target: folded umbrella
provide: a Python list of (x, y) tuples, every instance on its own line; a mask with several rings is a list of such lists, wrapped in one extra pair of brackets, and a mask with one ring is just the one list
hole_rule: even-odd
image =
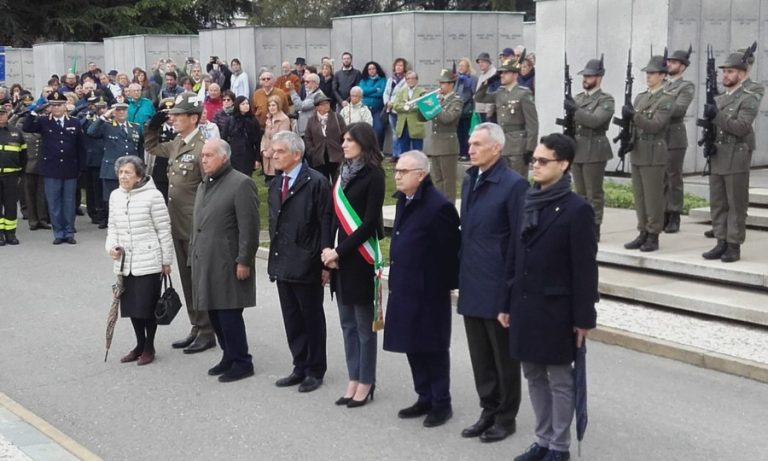
[(583, 440), (588, 422), (587, 401), (586, 353), (586, 338), (584, 338), (581, 347), (576, 349), (573, 372), (575, 388), (575, 410), (577, 441), (579, 442), (578, 451), (581, 457), (580, 442)]
[(111, 345), (118, 316), (118, 307), (120, 303), (121, 296), (125, 289), (124, 287), (122, 271), (123, 272), (125, 258), (125, 254), (123, 251), (121, 261), (120, 272), (117, 277), (116, 281), (112, 286), (113, 299), (108, 314), (106, 333), (106, 349), (104, 362), (106, 362)]

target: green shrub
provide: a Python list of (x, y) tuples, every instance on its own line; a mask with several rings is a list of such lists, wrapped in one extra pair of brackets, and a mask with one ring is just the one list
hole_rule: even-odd
[[(604, 182), (605, 202), (605, 207), (608, 208), (634, 209), (634, 199), (631, 185), (621, 184), (608, 180)], [(709, 207), (708, 201), (702, 198), (686, 193), (684, 196), (684, 202), (682, 214), (687, 215), (691, 208)]]

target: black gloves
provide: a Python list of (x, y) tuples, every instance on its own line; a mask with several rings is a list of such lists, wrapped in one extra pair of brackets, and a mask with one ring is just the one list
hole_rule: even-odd
[(572, 97), (566, 97), (563, 104), (564, 110), (571, 113), (576, 112), (577, 108), (578, 110), (578, 105)]
[(630, 105), (624, 105), (622, 108), (622, 118), (625, 119), (630, 119), (634, 118), (635, 113), (635, 109)]
[(147, 125), (149, 129), (155, 130), (159, 130), (168, 118), (168, 114), (163, 111), (159, 111), (150, 119)]
[(523, 155), (523, 158), (525, 165), (530, 165), (530, 164), (532, 161), (533, 155), (533, 151), (525, 151)]
[(712, 119), (717, 115), (719, 111), (716, 105), (714, 104), (705, 104), (704, 109), (704, 117), (708, 119)]

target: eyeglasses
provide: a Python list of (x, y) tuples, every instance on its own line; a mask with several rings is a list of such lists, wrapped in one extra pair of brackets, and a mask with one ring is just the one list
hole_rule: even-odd
[(415, 168), (411, 169), (395, 169), (394, 172), (395, 176), (399, 176), (398, 175), (402, 176), (414, 171), (425, 171), (421, 168)]
[(541, 157), (532, 157), (531, 160), (531, 165), (539, 164), (540, 165), (545, 167), (546, 166), (551, 162), (559, 162), (563, 160), (559, 159), (553, 159)]

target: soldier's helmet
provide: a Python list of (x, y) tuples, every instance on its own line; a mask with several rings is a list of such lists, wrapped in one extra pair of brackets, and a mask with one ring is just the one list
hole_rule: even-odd
[(580, 75), (587, 76), (603, 76), (605, 73), (603, 58), (602, 55), (600, 59), (590, 59), (587, 63), (584, 69), (577, 73)]
[(732, 68), (746, 71), (748, 68), (748, 58), (744, 52), (736, 52), (728, 55), (728, 56), (722, 64), (718, 66), (721, 69), (728, 68)]
[(511, 58), (504, 60), (497, 70), (498, 73), (509, 72), (520, 73), (522, 63), (525, 59), (527, 51), (523, 50), (518, 58)]
[(692, 48), (690, 45), (688, 50), (675, 50), (668, 58), (668, 60), (674, 60), (680, 62), (687, 67), (690, 65), (690, 57), (692, 53)]
[(456, 81), (456, 75), (448, 69), (442, 69), (438, 78), (438, 83), (452, 83)]
[(65, 95), (58, 91), (53, 91), (47, 96), (47, 100), (49, 104), (65, 104), (67, 101)]
[(648, 65), (642, 69), (642, 72), (653, 73), (668, 73), (667, 63), (665, 57), (660, 55), (655, 55), (657, 56), (652, 56), (648, 63)]
[(192, 92), (184, 92), (177, 96), (174, 102), (174, 107), (168, 111), (168, 114), (201, 114), (203, 110), (202, 103), (204, 102), (199, 98), (198, 93)]

